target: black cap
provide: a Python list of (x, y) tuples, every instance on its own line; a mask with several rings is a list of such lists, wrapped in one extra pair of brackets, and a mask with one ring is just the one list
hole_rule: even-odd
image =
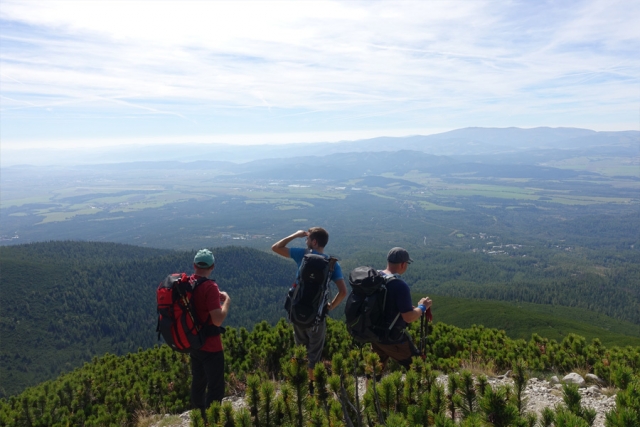
[(405, 262), (410, 263), (413, 261), (410, 257), (408, 252), (404, 248), (398, 247), (393, 247), (389, 252), (387, 258), (387, 262), (394, 264), (399, 264)]

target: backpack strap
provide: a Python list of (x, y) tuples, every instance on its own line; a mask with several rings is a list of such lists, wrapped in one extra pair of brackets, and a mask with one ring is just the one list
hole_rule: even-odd
[[(385, 281), (385, 295), (383, 303), (383, 311), (385, 310), (386, 306), (386, 296), (387, 290), (386, 285), (390, 282), (394, 280), (399, 279), (399, 275), (394, 273), (395, 274), (386, 274), (382, 275)], [(397, 316), (396, 318), (392, 325), (397, 321)]]
[(319, 307), (317, 312), (313, 330), (315, 333), (320, 323), (326, 316), (326, 306), (328, 302), (330, 297), (330, 293), (329, 284), (335, 268), (335, 266), (338, 260), (337, 257), (329, 256), (329, 268), (327, 276), (324, 283), (324, 292), (323, 299)]
[(196, 287), (205, 282), (210, 280), (214, 282), (215, 282), (215, 279), (210, 279), (207, 277), (199, 277), (198, 279), (194, 281), (190, 281), (190, 282), (194, 291)]
[[(385, 295), (383, 303), (383, 312), (384, 312), (386, 305), (386, 300), (387, 300), (386, 296), (387, 290), (386, 285), (390, 282), (392, 281), (400, 278), (400, 274), (387, 274), (383, 275), (383, 277), (385, 281)], [(395, 325), (399, 318), (401, 314), (399, 311), (398, 313), (393, 320), (388, 328), (388, 331), (391, 331)]]
[[(214, 325), (213, 323), (209, 323), (210, 317), (209, 315), (207, 321), (205, 325), (199, 326), (200, 332), (205, 336), (216, 336), (222, 334), (226, 331), (226, 327)], [(200, 277), (196, 280), (191, 282), (192, 288), (195, 292), (196, 287), (208, 281), (211, 281), (215, 283), (215, 279), (211, 279), (207, 277)], [(198, 319), (195, 320), (200, 323)]]
[(330, 256), (329, 259), (329, 272), (327, 284), (331, 279), (331, 277), (335, 269), (335, 266), (338, 260), (336, 257)]

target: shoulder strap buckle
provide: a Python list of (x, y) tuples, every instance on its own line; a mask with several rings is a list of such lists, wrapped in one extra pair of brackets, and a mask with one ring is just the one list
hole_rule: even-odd
[(201, 284), (207, 281), (212, 280), (213, 282), (213, 279), (209, 279), (208, 277), (200, 277), (196, 280), (194, 280), (190, 279), (190, 283), (192, 287), (192, 289), (194, 289)]

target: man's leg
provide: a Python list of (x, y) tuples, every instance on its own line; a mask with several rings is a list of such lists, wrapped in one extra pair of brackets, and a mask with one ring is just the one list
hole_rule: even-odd
[(203, 411), (205, 407), (205, 391), (207, 384), (207, 380), (201, 354), (202, 352), (197, 351), (190, 354), (192, 380), (191, 387), (191, 401), (193, 406)]
[(296, 345), (304, 345), (307, 351), (308, 365), (309, 390), (312, 395), (314, 394), (314, 390), (313, 381), (315, 380), (313, 371), (316, 364), (321, 360), (326, 332), (326, 320), (320, 323), (315, 331), (311, 328), (300, 328), (294, 324), (294, 337)]
[(309, 337), (307, 333), (307, 329), (301, 328), (295, 324), (293, 324), (294, 336), (294, 340), (296, 345), (303, 345), (307, 347), (309, 343)]
[(208, 408), (213, 401), (221, 402), (224, 397), (225, 390), (224, 373), (224, 354), (222, 350), (218, 352), (202, 352), (206, 354), (203, 364), (205, 375), (206, 377), (207, 391), (205, 402), (205, 408)]
[(371, 343), (372, 349), (379, 357), (382, 364), (382, 369), (383, 371), (386, 367), (387, 362), (390, 356), (388, 355), (386, 350), (386, 346), (381, 344), (375, 343)]
[[(294, 334), (294, 341), (296, 345), (303, 345), (307, 349), (307, 353), (309, 353), (309, 344), (310, 340), (309, 329), (305, 329), (297, 326), (298, 325), (293, 324)], [(312, 377), (312, 369), (308, 370), (309, 378), (310, 380)], [(308, 357), (309, 360), (309, 354)]]
[(401, 343), (393, 344), (379, 344), (373, 343), (372, 346), (373, 351), (377, 353), (380, 357), (381, 361), (385, 367), (389, 357), (397, 361), (401, 365), (408, 369), (412, 361), (412, 357), (419, 354), (419, 353), (410, 339)]
[(313, 371), (316, 364), (321, 361), (326, 334), (326, 320), (323, 320), (314, 332), (312, 328), (307, 330), (308, 339), (307, 346), (308, 365), (309, 377), (310, 380), (315, 380)]

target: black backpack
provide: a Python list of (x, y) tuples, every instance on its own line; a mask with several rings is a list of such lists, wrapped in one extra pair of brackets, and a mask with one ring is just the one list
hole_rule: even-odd
[(301, 262), (297, 282), (289, 291), (285, 304), (285, 308), (289, 314), (289, 320), (296, 325), (305, 328), (313, 326), (316, 327), (324, 318), (325, 314), (325, 309), (329, 296), (329, 284), (337, 259), (318, 254), (306, 253)]
[(392, 342), (402, 337), (402, 331), (395, 327), (400, 313), (396, 317), (390, 325), (385, 318), (385, 308), (387, 296), (387, 283), (395, 279), (396, 275), (383, 275), (375, 269), (367, 266), (361, 266), (352, 270), (349, 276), (349, 282), (352, 288), (347, 300), (345, 311), (347, 330), (356, 341), (364, 343)]
[(186, 273), (176, 273), (168, 276), (161, 282), (157, 289), (157, 300), (158, 322), (157, 326), (158, 340), (162, 336), (167, 344), (175, 351), (186, 353), (197, 350), (203, 346), (208, 336), (214, 336), (223, 333), (225, 329), (209, 323), (203, 326), (197, 317), (194, 306), (191, 301), (196, 287), (210, 279), (202, 278), (192, 282)]

